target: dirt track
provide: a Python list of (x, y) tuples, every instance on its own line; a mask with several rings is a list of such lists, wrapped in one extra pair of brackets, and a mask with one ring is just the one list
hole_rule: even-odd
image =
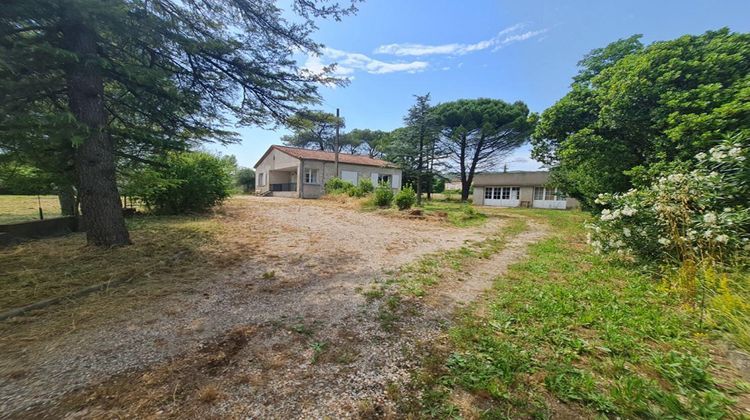
[[(68, 335), (51, 350), (42, 342), (31, 345), (22, 358), (0, 359), (0, 369), (6, 371), (21, 362), (31, 367), (22, 377), (0, 384), (0, 413), (21, 418), (29, 407), (37, 415), (85, 417), (172, 416), (266, 417), (333, 416), (353, 415), (362, 410), (362, 404), (381, 404), (387, 384), (404, 379), (412, 367), (407, 350), (416, 342), (434, 335), (446, 318), (445, 310), (428, 310), (396, 337), (383, 331), (377, 321), (377, 306), (366, 301), (361, 292), (383, 277), (384, 273), (427, 253), (458, 247), (468, 240), (479, 240), (503, 227), (502, 220), (491, 218), (483, 227), (460, 229), (439, 223), (394, 218), (347, 209), (334, 203), (250, 197), (232, 200), (219, 215), (226, 223), (251, 221), (268, 239), (262, 247), (247, 250), (247, 263), (204, 281), (192, 293), (169, 297), (129, 314), (121, 321)], [(475, 276), (459, 289), (441, 291), (443, 299), (472, 300), (511, 262), (522, 255), (527, 244), (538, 239), (544, 232), (534, 225), (523, 237), (476, 269)]]

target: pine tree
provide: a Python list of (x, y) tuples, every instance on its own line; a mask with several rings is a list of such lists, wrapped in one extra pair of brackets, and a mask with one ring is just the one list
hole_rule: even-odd
[[(65, 136), (73, 147), (73, 160), (89, 244), (105, 246), (124, 245), (130, 241), (122, 215), (116, 181), (116, 156), (120, 153), (201, 139), (227, 141), (232, 134), (224, 129), (231, 120), (247, 125), (283, 123), (304, 105), (318, 102), (317, 86), (322, 83), (335, 84), (341, 81), (331, 77), (331, 67), (317, 74), (298, 68), (291, 56), (295, 53), (316, 53), (322, 47), (311, 39), (315, 18), (330, 17), (338, 20), (355, 8), (307, 0), (295, 0), (290, 3), (299, 18), (293, 22), (283, 18), (281, 9), (271, 0), (217, 0), (210, 2), (191, 0), (7, 0), (0, 11), (0, 123), (11, 122), (15, 130), (42, 142), (46, 136)], [(0, 148), (14, 133), (0, 133)], [(54, 122), (66, 121), (64, 132), (55, 130)]]

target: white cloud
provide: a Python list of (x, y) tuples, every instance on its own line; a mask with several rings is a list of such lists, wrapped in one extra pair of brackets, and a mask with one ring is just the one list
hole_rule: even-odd
[(519, 23), (502, 30), (492, 38), (469, 44), (461, 43), (454, 43), (435, 45), (431, 45), (412, 43), (397, 43), (382, 45), (376, 48), (374, 52), (380, 54), (387, 54), (401, 56), (451, 55), (462, 55), (494, 47), (493, 51), (515, 42), (519, 42), (536, 36), (547, 31), (547, 29), (522, 33), (514, 33), (525, 27), (525, 24)]
[(388, 62), (374, 59), (364, 54), (343, 51), (331, 48), (324, 48), (319, 56), (309, 56), (303, 67), (313, 72), (321, 72), (325, 66), (336, 63), (334, 74), (340, 77), (348, 77), (358, 70), (367, 72), (373, 74), (384, 74), (398, 72), (416, 73), (425, 69), (429, 66), (429, 63), (422, 61), (400, 62)]
[(527, 40), (535, 37), (542, 34), (546, 33), (549, 29), (540, 29), (542, 30), (530, 31), (519, 34), (510, 35), (506, 37), (496, 45), (493, 51), (496, 51), (501, 48), (510, 44)]

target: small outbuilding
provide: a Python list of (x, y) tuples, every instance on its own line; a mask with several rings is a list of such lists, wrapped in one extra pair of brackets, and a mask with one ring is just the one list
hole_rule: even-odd
[(336, 156), (335, 152), (305, 149), (293, 147), (272, 145), (254, 166), (256, 173), (256, 193), (277, 196), (308, 198), (317, 198), (323, 195), (325, 182), (330, 178), (337, 177), (357, 185), (361, 179), (370, 179), (375, 186), (386, 182), (395, 192), (401, 189), (402, 171), (392, 163), (367, 156), (338, 153), (338, 171), (336, 167)]
[(552, 209), (568, 209), (580, 207), (576, 199), (568, 197), (557, 188), (549, 186), (549, 172), (545, 171), (507, 171), (509, 172), (483, 173), (475, 175), (473, 183), (473, 204), (478, 205), (505, 207), (528, 207)]

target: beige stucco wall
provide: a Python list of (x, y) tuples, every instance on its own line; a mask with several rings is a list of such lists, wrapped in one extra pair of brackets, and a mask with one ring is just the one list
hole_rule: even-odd
[(484, 187), (480, 186), (479, 187), (475, 186), (473, 192), (472, 199), (472, 203), (475, 205), (483, 205), (485, 191)]
[[(299, 170), (300, 160), (278, 150), (273, 149), (259, 164), (256, 168), (256, 192), (264, 192), (269, 190), (271, 183), (285, 183), (298, 182), (299, 176)], [(264, 184), (260, 185), (260, 178), (257, 174), (264, 173)], [(291, 173), (285, 171), (289, 171), (296, 173), (296, 179), (293, 179)], [(273, 172), (271, 171), (283, 169), (285, 172)]]
[[(336, 175), (335, 167), (335, 163), (311, 160), (304, 159), (302, 165), (301, 174), (304, 174), (305, 169), (310, 168), (318, 169), (318, 184), (308, 184), (302, 183), (301, 196), (304, 198), (317, 198), (324, 194), (323, 186), (328, 179), (336, 176), (341, 177), (341, 171), (358, 172), (358, 180), (365, 179), (371, 179), (373, 173), (393, 175), (397, 174), (401, 176), (401, 170), (397, 168), (388, 168), (357, 165), (342, 163), (339, 164), (339, 171)], [(394, 192), (400, 189), (400, 184), (394, 188)]]

